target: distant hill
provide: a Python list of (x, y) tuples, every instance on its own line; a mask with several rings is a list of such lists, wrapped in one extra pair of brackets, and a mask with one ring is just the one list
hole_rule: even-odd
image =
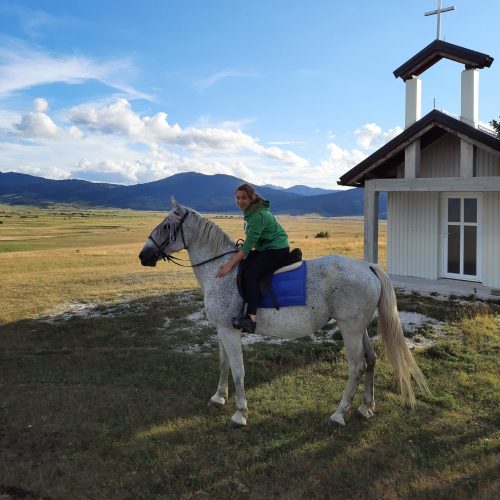
[[(286, 213), (292, 215), (310, 214), (314, 213), (325, 216), (344, 216), (363, 215), (364, 211), (364, 190), (360, 188), (336, 191), (330, 194), (302, 197), (287, 203), (277, 202), (272, 205), (275, 213)], [(387, 210), (387, 198), (386, 193), (381, 193), (379, 200), (379, 218), (386, 218)]]
[[(159, 181), (131, 186), (124, 186), (119, 190), (113, 193), (106, 201), (107, 205), (137, 209), (141, 210), (148, 209), (156, 210), (163, 209), (170, 206), (170, 199), (172, 195), (181, 203), (199, 211), (214, 212), (238, 211), (234, 201), (234, 190), (245, 181), (236, 177), (221, 174), (207, 175), (191, 172), (174, 175)], [(292, 193), (282, 192), (259, 186), (258, 191), (264, 197), (283, 202), (287, 202), (301, 197)]]
[(277, 186), (271, 184), (267, 184), (262, 187), (268, 187), (272, 189), (298, 194), (304, 196), (314, 196), (324, 194), (329, 194), (338, 192), (341, 190), (332, 190), (320, 188), (315, 188), (304, 185), (295, 185), (289, 188), (285, 188)]
[[(126, 208), (140, 210), (168, 210), (172, 194), (180, 203), (202, 212), (225, 212), (235, 213), (239, 211), (234, 202), (234, 191), (237, 186), (245, 181), (236, 177), (221, 174), (207, 175), (192, 172), (177, 174), (158, 181), (130, 186), (90, 182), (81, 180), (51, 180), (24, 174), (0, 172), (0, 203), (46, 206), (55, 203), (68, 203), (91, 207)], [(310, 196), (299, 193), (321, 192), (326, 190), (304, 186), (293, 186), (300, 192), (294, 192), (289, 189), (275, 189), (268, 186), (256, 186), (257, 191), (265, 198), (271, 200), (273, 213), (300, 215), (308, 213), (314, 213), (325, 216), (363, 215), (363, 189), (355, 189)], [(384, 218), (386, 211), (385, 196), (380, 196), (380, 216)]]

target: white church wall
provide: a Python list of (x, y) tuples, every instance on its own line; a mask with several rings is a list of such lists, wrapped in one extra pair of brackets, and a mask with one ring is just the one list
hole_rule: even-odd
[(483, 194), (483, 252), (483, 266), (482, 270), (483, 284), (494, 288), (500, 288), (500, 196), (500, 192), (488, 192)]
[(387, 267), (389, 274), (434, 279), (438, 279), (439, 249), (439, 192), (389, 192), (388, 197), (388, 230)]
[[(441, 239), (441, 223), (440, 200), (445, 193), (431, 192), (388, 192), (388, 200), (387, 219), (388, 223), (387, 254), (387, 269), (389, 274), (429, 279), (437, 279), (442, 276), (441, 271), (442, 256)], [(482, 204), (482, 216), (480, 221), (482, 238), (481, 249), (481, 267), (482, 284), (487, 287), (500, 288), (500, 192), (486, 192), (481, 194)]]
[(446, 177), (460, 177), (460, 139), (452, 134), (447, 134), (430, 145), (421, 152), (421, 158), (420, 173), (419, 177), (425, 178)]
[(500, 156), (489, 152), (483, 149), (478, 147), (476, 155), (477, 160), (476, 161), (476, 177), (500, 176)]

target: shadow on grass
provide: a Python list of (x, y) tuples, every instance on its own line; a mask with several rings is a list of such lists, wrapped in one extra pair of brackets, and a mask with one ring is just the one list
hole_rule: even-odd
[[(328, 498), (433, 497), (453, 496), (464, 497), (479, 491), (492, 491), (495, 487), (495, 474), (491, 463), (495, 460), (495, 449), (485, 450), (480, 459), (476, 456), (459, 457), (458, 450), (464, 450), (491, 435), (484, 428), (472, 429), (452, 438), (441, 433), (433, 433), (427, 424), (425, 412), (411, 416), (404, 424), (404, 409), (386, 411), (382, 416), (368, 422), (354, 414), (345, 429), (327, 430), (324, 414), (313, 411), (300, 411), (289, 415), (283, 414), (268, 416), (257, 411), (249, 428), (238, 431), (221, 430), (217, 418), (209, 423), (195, 419), (190, 425), (156, 430), (153, 434), (139, 436), (139, 446), (149, 450), (150, 463), (154, 463), (156, 483), (152, 494), (167, 494), (179, 497), (200, 494), (224, 497), (244, 492), (255, 498)], [(452, 470), (458, 461), (457, 470)], [(481, 465), (490, 463), (485, 469)]]

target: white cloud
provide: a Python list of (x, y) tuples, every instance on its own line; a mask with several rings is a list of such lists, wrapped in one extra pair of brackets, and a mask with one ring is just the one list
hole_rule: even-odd
[(369, 123), (364, 125), (359, 129), (357, 129), (354, 133), (356, 137), (356, 141), (358, 145), (365, 149), (369, 149), (375, 139), (379, 137), (382, 132), (381, 127), (374, 123)]
[(385, 132), (382, 129), (378, 124), (374, 123), (365, 124), (354, 132), (357, 144), (364, 149), (378, 148), (395, 137), (404, 130), (398, 126)]
[(86, 178), (94, 180), (106, 181), (116, 183), (125, 183), (127, 184), (139, 182), (142, 176), (146, 171), (146, 166), (140, 161), (132, 161), (107, 159), (96, 161), (88, 159), (82, 159), (76, 167), (73, 173), (81, 178)]
[(69, 120), (74, 123), (95, 131), (99, 131), (106, 134), (121, 134), (133, 139), (146, 139), (144, 123), (138, 115), (132, 111), (130, 104), (127, 100), (122, 99), (110, 105), (101, 107), (93, 105), (86, 105), (73, 108), (69, 112)]
[(244, 118), (236, 120), (231, 120), (215, 121), (206, 115), (201, 115), (198, 119), (194, 124), (195, 127), (200, 128), (213, 128), (238, 129), (243, 129), (249, 125), (256, 122), (256, 118), (252, 117)]
[(18, 112), (6, 110), (4, 109), (0, 109), (0, 133), (3, 131), (8, 131), (14, 129), (14, 124), (19, 123), (22, 117)]
[(225, 69), (227, 70), (222, 70), (206, 78), (195, 81), (194, 84), (195, 88), (200, 91), (204, 91), (210, 87), (216, 84), (220, 81), (227, 78), (243, 77), (248, 78), (255, 78), (260, 77), (258, 73), (251, 71), (241, 71), (229, 69)]
[(24, 116), (17, 128), (23, 137), (44, 138), (56, 138), (59, 134), (59, 129), (57, 126), (47, 114), (40, 112), (33, 112)]
[(36, 112), (40, 112), (44, 113), (44, 112), (48, 111), (48, 102), (46, 99), (40, 98), (36, 98), (33, 102), (34, 108)]
[[(70, 177), (70, 174), (67, 169), (62, 169), (57, 167), (47, 166), (43, 166), (27, 161), (23, 163), (20, 163), (14, 168), (9, 169), (9, 171), (13, 171), (18, 173), (22, 173), (30, 175), (39, 176), (52, 179), (65, 179)], [(7, 169), (0, 168), (0, 170), (7, 171)]]
[(309, 166), (308, 161), (292, 152), (274, 146), (270, 147), (265, 147), (258, 143), (256, 139), (241, 131), (214, 127), (205, 128), (189, 127), (183, 128), (177, 124), (171, 125), (168, 121), (168, 114), (160, 112), (152, 116), (139, 116), (132, 108), (129, 102), (124, 98), (112, 104), (105, 106), (86, 105), (73, 108), (68, 113), (69, 120), (79, 126), (105, 134), (116, 135), (121, 135), (133, 141), (183, 148), (207, 154), (211, 152), (236, 152), (244, 150), (252, 152), (260, 156), (273, 159), (287, 165), (302, 168)]
[(97, 61), (84, 56), (74, 56), (54, 55), (32, 48), (21, 42), (9, 39), (9, 43), (0, 48), (0, 98), (5, 97), (15, 92), (41, 85), (61, 82), (69, 84), (80, 84), (86, 81), (97, 80), (132, 97), (149, 99), (150, 97), (134, 89), (123, 81), (122, 76), (132, 70), (132, 65), (129, 59), (102, 61)]
[(306, 144), (306, 142), (304, 141), (288, 141), (282, 140), (284, 141), (271, 141), (267, 144), (279, 146), (286, 145), (299, 145)]

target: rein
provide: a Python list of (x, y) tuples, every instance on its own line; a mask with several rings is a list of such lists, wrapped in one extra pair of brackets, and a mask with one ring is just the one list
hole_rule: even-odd
[[(178, 262), (186, 262), (185, 260), (175, 257), (164, 252), (166, 245), (176, 240), (177, 234), (175, 234), (174, 238), (171, 242), (169, 237), (166, 238), (164, 242), (160, 244), (155, 240), (151, 234), (148, 238), (153, 242), (157, 249), (156, 255), (164, 260), (175, 264), (182, 267), (189, 267), (194, 268), (208, 263), (223, 257), (229, 254), (238, 252), (238, 249), (228, 251), (222, 254), (216, 256), (195, 264), (189, 265), (185, 265)], [(179, 224), (183, 244), (185, 249), (187, 250), (187, 246), (185, 241), (184, 234), (182, 226), (190, 212), (186, 211), (182, 217)]]

